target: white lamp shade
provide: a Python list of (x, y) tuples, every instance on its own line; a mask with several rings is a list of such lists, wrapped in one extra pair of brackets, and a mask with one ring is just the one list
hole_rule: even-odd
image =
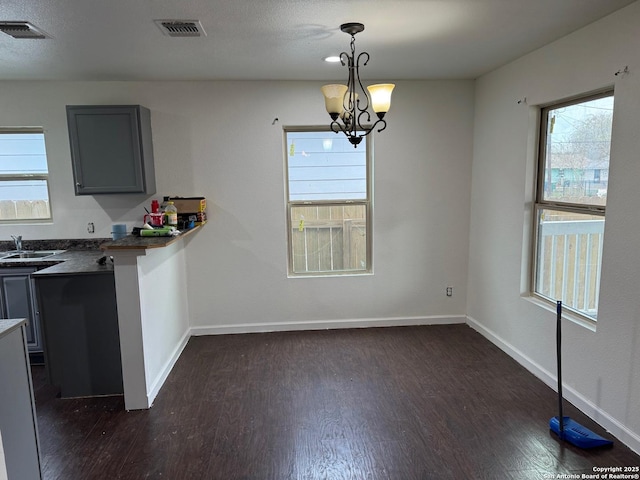
[(391, 95), (395, 85), (393, 84), (377, 84), (366, 87), (370, 95), (373, 110), (377, 113), (387, 113), (390, 107)]
[(325, 106), (328, 113), (330, 114), (334, 113), (340, 115), (343, 111), (343, 104), (344, 96), (347, 91), (348, 86), (340, 84), (330, 84), (320, 87), (325, 99)]

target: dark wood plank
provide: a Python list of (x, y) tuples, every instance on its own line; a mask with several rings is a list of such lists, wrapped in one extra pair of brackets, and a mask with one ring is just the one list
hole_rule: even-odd
[[(45, 479), (241, 479), (405, 480), (442, 479), (525, 479), (569, 473), (591, 473), (593, 466), (640, 466), (640, 457), (618, 442), (612, 449), (584, 451), (558, 441), (548, 428), (548, 419), (556, 413), (556, 394), (487, 340), (465, 325), (408, 327), (193, 337), (189, 342), (150, 411), (124, 412), (122, 397), (62, 400), (45, 384), (42, 369), (33, 367)], [(568, 403), (565, 412), (583, 425), (602, 434), (601, 428)]]

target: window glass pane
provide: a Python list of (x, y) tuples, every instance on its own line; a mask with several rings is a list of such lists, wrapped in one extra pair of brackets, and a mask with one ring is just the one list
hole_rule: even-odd
[(47, 177), (48, 173), (44, 134), (36, 132), (25, 133), (13, 131), (0, 131), (0, 221), (23, 220), (35, 220), (51, 218), (51, 211), (49, 201)]
[(546, 142), (543, 148), (544, 164), (542, 200), (547, 201), (594, 205), (606, 205), (613, 110), (613, 96), (608, 96), (578, 103), (549, 109), (546, 118)]
[(325, 205), (291, 206), (291, 248), (293, 268), (293, 273), (340, 272), (363, 272), (367, 270), (367, 245), (366, 204), (350, 204), (348, 205)]
[(355, 149), (343, 135), (339, 136), (332, 132), (287, 132), (289, 197), (289, 201), (344, 200), (363, 200), (367, 198), (367, 179), (366, 150), (364, 142), (359, 148)]
[(2, 180), (0, 183), (0, 220), (46, 219), (51, 217), (48, 195), (47, 180), (36, 180), (16, 181)]
[(601, 216), (544, 209), (539, 209), (538, 214), (538, 240), (536, 266), (535, 292), (553, 301), (561, 300), (566, 307), (593, 318), (597, 317), (604, 226), (605, 218)]
[(0, 201), (12, 200), (15, 201), (27, 201), (48, 200), (47, 180), (0, 180)]
[(12, 133), (8, 134), (0, 134), (0, 174), (45, 174), (48, 172), (45, 148), (44, 137), (43, 133)]
[(362, 274), (371, 272), (370, 243), (370, 211), (369, 172), (371, 160), (368, 155), (369, 141), (362, 142), (356, 150), (345, 136), (323, 129), (312, 131), (286, 131), (286, 161), (288, 204), (289, 273), (296, 275)]

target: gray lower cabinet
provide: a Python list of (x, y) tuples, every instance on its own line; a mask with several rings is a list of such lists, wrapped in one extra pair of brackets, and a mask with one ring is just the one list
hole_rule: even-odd
[(120, 352), (119, 332), (115, 288), (115, 281), (113, 271), (103, 273), (51, 275), (35, 275), (35, 279), (44, 337), (45, 363), (50, 383), (60, 388), (61, 398), (123, 394), (122, 366)]
[(40, 327), (39, 314), (35, 297), (33, 280), (31, 274), (36, 271), (36, 268), (0, 268), (0, 313), (3, 318), (23, 318), (27, 319), (26, 329), (27, 345), (30, 353), (39, 353), (43, 351), (42, 338)]
[(80, 105), (82, 106), (66, 106), (70, 142), (71, 154), (76, 195), (112, 194), (117, 193), (135, 193), (154, 194), (156, 189), (151, 131), (150, 110), (139, 105)]

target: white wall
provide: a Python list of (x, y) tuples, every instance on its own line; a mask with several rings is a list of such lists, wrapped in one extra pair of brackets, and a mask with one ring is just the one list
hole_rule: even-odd
[[(375, 138), (374, 183), (374, 276), (331, 278), (287, 278), (286, 239), (281, 125), (325, 124), (327, 115), (318, 104), (318, 86), (314, 84), (273, 84), (268, 92), (257, 84), (246, 85), (242, 97), (248, 101), (240, 133), (234, 120), (210, 132), (212, 157), (200, 171), (198, 192), (211, 182), (211, 195), (215, 203), (209, 213), (213, 221), (207, 227), (209, 235), (198, 235), (187, 250), (195, 261), (190, 267), (190, 284), (199, 284), (206, 300), (190, 304), (193, 325), (206, 327), (211, 325), (228, 327), (225, 331), (252, 330), (252, 324), (261, 323), (268, 329), (313, 327), (343, 325), (353, 318), (367, 325), (381, 323), (424, 321), (427, 316), (465, 315), (466, 256), (460, 248), (467, 248), (471, 144), (472, 86), (470, 82), (408, 82), (397, 85), (387, 129)], [(449, 299), (444, 294), (448, 283), (457, 287), (457, 295)], [(230, 86), (225, 95), (233, 97), (237, 87)], [(279, 126), (270, 126), (274, 117), (280, 118)]]
[[(528, 275), (528, 256), (530, 237), (537, 105), (615, 85), (615, 107), (599, 314), (596, 332), (572, 322), (563, 323), (563, 375), (570, 399), (636, 450), (640, 451), (640, 304), (640, 257), (636, 252), (640, 230), (638, 183), (640, 178), (640, 74), (638, 26), (640, 22), (640, 1), (622, 10), (478, 79), (476, 91), (468, 296), (468, 313), (471, 323), (551, 385), (555, 380), (555, 314), (525, 299)], [(631, 73), (626, 75), (613, 75), (627, 64)], [(528, 105), (516, 103), (525, 97)]]
[(105, 252), (114, 257), (116, 289), (125, 405), (126, 410), (145, 409), (150, 407), (190, 337), (188, 294), (184, 242), (183, 238), (166, 247), (133, 250), (129, 249), (116, 249)]
[[(151, 199), (142, 195), (74, 196), (65, 111), (65, 104), (142, 104), (151, 110), (158, 194), (203, 195), (208, 199), (209, 224), (185, 242), (190, 323), (196, 333), (326, 327), (331, 326), (464, 321), (466, 293), (474, 82), (470, 81), (397, 82), (387, 130), (375, 136), (374, 195), (374, 275), (342, 278), (287, 279), (283, 160), (283, 125), (327, 125), (328, 119), (317, 82), (0, 82), (0, 125), (32, 125), (44, 127), (49, 162), (54, 223), (47, 226), (0, 226), (0, 238), (9, 239), (11, 234), (22, 234), (25, 239), (92, 237), (86, 231), (87, 221), (96, 223), (95, 237), (109, 237), (111, 223), (137, 224)], [(454, 285), (454, 297), (446, 298), (445, 286)]]
[[(169, 246), (158, 249), (148, 249), (145, 255), (137, 257), (138, 275), (143, 343), (144, 347), (146, 388), (151, 399), (155, 397), (188, 340), (189, 332), (188, 311), (188, 291), (186, 287), (186, 265), (183, 241), (177, 241)], [(118, 252), (113, 251), (117, 269)]]
[(4, 450), (2, 442), (2, 436), (0, 431), (0, 480), (8, 480), (8, 476), (6, 466), (6, 462), (4, 454)]

